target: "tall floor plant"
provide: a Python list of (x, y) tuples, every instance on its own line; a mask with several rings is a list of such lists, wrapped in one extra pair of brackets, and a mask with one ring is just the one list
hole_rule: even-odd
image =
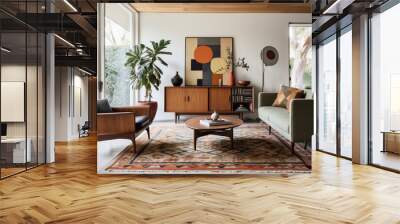
[(149, 46), (142, 44), (135, 45), (133, 49), (127, 53), (127, 60), (125, 65), (130, 67), (130, 77), (131, 85), (136, 89), (145, 88), (145, 96), (148, 101), (151, 101), (152, 95), (152, 88), (158, 90), (161, 83), (161, 76), (163, 75), (162, 66), (167, 67), (168, 65), (161, 56), (166, 55), (171, 55), (173, 54), (165, 49), (170, 45), (171, 41), (162, 39), (159, 42), (151, 41), (151, 45)]

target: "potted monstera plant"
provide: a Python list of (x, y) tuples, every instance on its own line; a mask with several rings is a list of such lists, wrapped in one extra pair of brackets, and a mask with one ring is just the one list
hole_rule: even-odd
[(166, 55), (171, 55), (173, 54), (165, 49), (170, 45), (171, 41), (162, 39), (159, 42), (151, 41), (150, 46), (142, 44), (135, 45), (133, 49), (126, 54), (127, 56), (126, 66), (130, 67), (130, 78), (131, 84), (133, 88), (139, 90), (144, 88), (145, 92), (145, 96), (146, 100), (139, 101), (140, 104), (150, 105), (150, 115), (151, 119), (154, 119), (157, 109), (157, 102), (152, 100), (152, 93), (153, 89), (158, 90), (161, 83), (161, 78), (163, 74), (162, 67), (167, 67), (168, 65), (161, 56)]

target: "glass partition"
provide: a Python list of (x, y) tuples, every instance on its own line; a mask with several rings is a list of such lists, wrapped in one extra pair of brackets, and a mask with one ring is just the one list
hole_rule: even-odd
[(26, 33), (23, 32), (19, 33), (1, 33), (1, 87), (1, 123), (2, 127), (1, 148), (1, 177), (9, 176), (20, 172), (26, 170), (26, 162), (30, 162), (31, 151), (29, 150), (30, 142), (27, 142), (26, 133), (27, 133), (25, 104), (26, 90), (26, 80), (27, 68), (26, 63), (27, 57), (26, 40)]
[(400, 101), (398, 97), (400, 94), (400, 68), (399, 63), (400, 41), (400, 34), (396, 28), (400, 19), (400, 4), (399, 4), (379, 14), (374, 15), (371, 20), (372, 37), (371, 52), (372, 61), (371, 65), (372, 69), (370, 83), (371, 81), (371, 95), (370, 102), (371, 106), (370, 116), (371, 126), (370, 135), (372, 141), (370, 154), (372, 164), (400, 171)]
[(318, 50), (318, 95), (317, 99), (318, 107), (318, 149), (327, 152), (336, 154), (337, 149), (336, 140), (337, 133), (336, 112), (337, 108), (336, 103), (337, 90), (336, 85), (337, 81), (336, 60), (336, 37), (332, 37), (324, 43), (320, 44)]
[[(45, 162), (45, 67), (46, 54), (45, 49), (46, 42), (45, 35), (34, 28), (14, 18), (11, 14), (0, 13), (0, 83), (1, 96), (0, 99), (1, 142), (0, 147), (0, 179), (4, 178), (37, 166)], [(12, 2), (1, 2), (0, 7), (11, 7), (18, 6), (18, 11), (22, 16), (24, 12), (36, 13), (42, 10), (43, 1), (39, 1), (31, 2), (21, 1), (16, 4)]]
[(27, 167), (30, 168), (36, 166), (37, 162), (37, 155), (38, 143), (37, 134), (38, 130), (37, 127), (38, 117), (37, 104), (38, 106), (37, 98), (37, 94), (38, 90), (37, 86), (38, 82), (38, 65), (37, 67), (38, 59), (38, 50), (37, 46), (38, 38), (38, 34), (34, 32), (27, 32), (27, 53), (26, 76), (26, 93), (27, 91), (26, 99), (27, 129), (27, 148), (29, 160), (27, 162)]

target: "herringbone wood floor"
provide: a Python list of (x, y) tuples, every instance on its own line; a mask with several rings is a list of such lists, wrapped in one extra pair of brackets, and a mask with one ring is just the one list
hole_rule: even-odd
[(87, 139), (83, 141), (57, 145), (57, 163), (41, 167), (7, 179), (0, 182), (0, 223), (169, 223), (173, 224), (186, 223), (383, 223), (400, 223), (400, 175), (366, 166), (353, 165), (348, 161), (317, 152), (313, 155), (313, 173), (289, 176), (134, 176), (101, 176), (96, 174), (96, 143), (94, 139)]

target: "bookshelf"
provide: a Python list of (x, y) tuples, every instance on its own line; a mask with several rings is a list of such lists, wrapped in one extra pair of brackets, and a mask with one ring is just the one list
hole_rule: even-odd
[(244, 112), (242, 113), (249, 112), (253, 112), (254, 110), (254, 87), (242, 87), (236, 86), (232, 88), (232, 108), (234, 112)]

